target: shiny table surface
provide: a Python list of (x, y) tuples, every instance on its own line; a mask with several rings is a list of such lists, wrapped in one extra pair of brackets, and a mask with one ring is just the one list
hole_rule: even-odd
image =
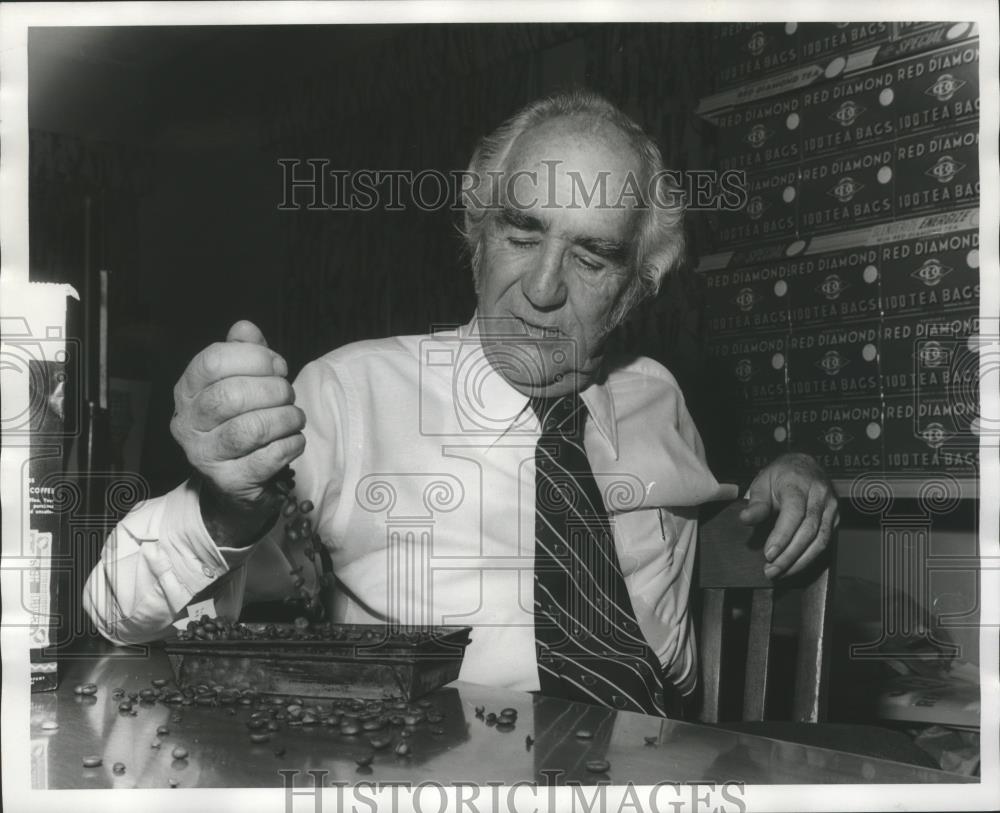
[[(444, 717), (437, 735), (424, 722), (409, 740), (413, 754), (401, 758), (390, 748), (377, 752), (370, 767), (359, 769), (354, 759), (372, 752), (365, 737), (342, 735), (338, 730), (323, 725), (282, 729), (266, 744), (251, 744), (246, 725), (249, 707), (215, 708), (136, 703), (137, 716), (120, 713), (112, 689), (135, 691), (149, 687), (151, 679), (172, 677), (165, 653), (153, 647), (145, 656), (109, 648), (104, 654), (85, 655), (62, 664), (58, 691), (31, 695), (32, 786), (38, 789), (168, 787), (172, 778), (179, 787), (282, 787), (286, 780), (279, 771), (303, 771), (295, 785), (311, 782), (305, 770), (326, 770), (325, 783), (435, 781), (443, 784), (536, 782), (540, 785), (577, 781), (582, 783), (733, 782), (760, 784), (969, 782), (969, 777), (678, 721), (666, 720), (462, 682), (454, 682), (427, 697)], [(487, 713), (511, 706), (519, 712), (514, 730), (502, 731), (475, 716), (476, 706), (484, 706)], [(100, 688), (94, 697), (74, 695), (74, 686), (93, 682)], [(606, 773), (588, 772), (586, 762), (601, 759), (611, 763)], [(103, 758), (101, 767), (84, 768), (81, 760), (91, 754)], [(171, 752), (177, 745), (188, 749), (188, 758), (175, 761)], [(157, 726), (171, 729), (157, 748)], [(120, 776), (111, 770), (116, 761), (126, 765)], [(575, 736), (581, 728), (594, 734), (587, 740)], [(169, 721), (175, 708), (181, 710), (181, 721)], [(59, 724), (53, 731), (41, 727), (46, 722)]]

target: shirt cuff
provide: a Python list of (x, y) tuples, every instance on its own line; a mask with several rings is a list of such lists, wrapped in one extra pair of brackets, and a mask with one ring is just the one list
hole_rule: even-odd
[(180, 583), (195, 596), (227, 572), (242, 566), (253, 550), (253, 546), (242, 548), (221, 548), (216, 545), (203, 522), (200, 505), (200, 481), (192, 478), (166, 495), (158, 542), (160, 549), (169, 559), (173, 570)]

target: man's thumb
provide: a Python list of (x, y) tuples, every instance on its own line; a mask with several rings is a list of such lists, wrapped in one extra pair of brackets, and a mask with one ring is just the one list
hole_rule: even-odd
[(232, 325), (227, 334), (226, 341), (232, 341), (258, 344), (267, 347), (267, 342), (263, 334), (257, 326), (248, 320), (241, 320)]

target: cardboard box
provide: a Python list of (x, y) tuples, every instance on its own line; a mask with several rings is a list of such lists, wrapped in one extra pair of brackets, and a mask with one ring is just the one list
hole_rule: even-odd
[(5, 554), (11, 556), (12, 566), (20, 569), (20, 597), (10, 603), (13, 612), (5, 613), (4, 624), (28, 629), (31, 692), (55, 690), (60, 680), (54, 647), (58, 645), (61, 627), (66, 628), (64, 598), (58, 594), (59, 576), (75, 564), (65, 533), (67, 515), (75, 504), (73, 488), (66, 488), (65, 461), (67, 448), (78, 426), (72, 379), (73, 365), (80, 362), (79, 344), (67, 335), (67, 296), (77, 297), (68, 285), (11, 282), (10, 278), (2, 282), (0, 340), (3, 358), (2, 381), (4, 448), (2, 463), (5, 484), (2, 513)]
[(728, 86), (793, 67), (797, 61), (797, 23), (730, 23), (719, 26), (719, 86)]
[(877, 263), (881, 277), (882, 307), (886, 317), (914, 313), (937, 313), (956, 309), (976, 309), (979, 305), (980, 288), (979, 265), (979, 231), (975, 229), (947, 234), (900, 241), (879, 246)]
[(719, 213), (717, 236), (718, 246), (723, 247), (763, 239), (771, 239), (794, 236), (797, 228), (798, 172), (795, 166), (756, 174), (748, 174), (746, 181), (747, 198), (745, 206), (738, 210), (724, 210)]
[(794, 329), (822, 322), (871, 320), (880, 316), (879, 279), (877, 264), (878, 251), (873, 247), (857, 246), (836, 251), (805, 256), (795, 261), (789, 260), (781, 264), (788, 287), (789, 307), (789, 319)]
[(904, 61), (886, 69), (895, 72), (895, 85), (887, 91), (888, 104), (896, 113), (896, 129), (899, 134), (911, 134), (925, 129), (946, 127), (978, 116), (980, 107), (979, 80), (979, 40), (975, 39), (961, 44)]
[(752, 333), (741, 336), (725, 337), (711, 337), (705, 349), (711, 375), (721, 376), (726, 383), (726, 389), (745, 401), (774, 403), (783, 401), (786, 391), (786, 372), (788, 335), (784, 333)]
[(893, 148), (889, 145), (876, 145), (844, 154), (839, 153), (802, 164), (799, 182), (800, 196), (798, 219), (801, 234), (835, 230), (892, 219), (893, 215)]
[(881, 471), (883, 460), (883, 420), (880, 400), (876, 396), (851, 401), (835, 399), (825, 402), (812, 404), (793, 402), (789, 411), (791, 443), (793, 449), (811, 454), (832, 474), (837, 475), (847, 473)]
[(754, 104), (734, 108), (721, 115), (713, 122), (718, 128), (718, 168), (723, 171), (731, 169), (744, 169), (750, 171), (759, 171), (763, 168), (797, 162), (800, 156), (799, 141), (800, 102), (798, 96), (793, 94)]
[(878, 354), (879, 322), (868, 321), (816, 329), (793, 330), (788, 342), (788, 390), (792, 405), (809, 399), (836, 400), (877, 397), (880, 390)]
[(979, 477), (979, 438), (969, 430), (969, 415), (960, 403), (946, 398), (927, 398), (923, 396), (894, 396), (885, 398), (885, 462), (887, 471), (911, 472), (915, 470), (930, 471), (945, 471), (958, 476)]
[(883, 67), (836, 83), (824, 84), (800, 92), (802, 153), (807, 156), (820, 155), (828, 152), (850, 150), (860, 146), (894, 139), (896, 132), (896, 108), (892, 88), (896, 73), (894, 67)]
[(789, 432), (789, 419), (787, 406), (775, 405), (768, 407), (751, 406), (744, 409), (739, 416), (739, 431), (737, 442), (739, 450), (738, 463), (740, 472), (750, 476), (754, 475), (780, 455), (788, 450)]
[(788, 324), (788, 284), (783, 282), (784, 270), (778, 265), (760, 267), (724, 269), (704, 274), (706, 293), (706, 304), (705, 315), (710, 333), (719, 334), (737, 331), (758, 330), (785, 330)]
[(934, 131), (898, 140), (895, 146), (895, 210), (897, 217), (922, 212), (972, 206), (978, 204), (980, 188), (978, 157), (979, 136), (978, 123), (941, 131)]
[(951, 395), (956, 398), (968, 399), (979, 392), (979, 357), (975, 340), (980, 330), (979, 311), (949, 311), (938, 316), (912, 315), (884, 319), (880, 328), (881, 336), (879, 349), (883, 390), (886, 396), (917, 392), (923, 397)]
[(870, 21), (868, 22), (806, 22), (798, 24), (798, 54), (800, 63), (823, 58), (855, 49), (889, 41), (893, 33), (893, 23), (884, 21)]

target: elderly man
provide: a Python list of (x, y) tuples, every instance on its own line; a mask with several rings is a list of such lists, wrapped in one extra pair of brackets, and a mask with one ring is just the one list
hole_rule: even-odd
[[(310, 571), (288, 566), (303, 560), (303, 542), (285, 539), (275, 476), (295, 460), (295, 499), (315, 505), (309, 516), (334, 568), (327, 613), (333, 621), (471, 625), (473, 630), (461, 679), (546, 693), (661, 715), (696, 683), (696, 660), (688, 604), (696, 531), (696, 505), (736, 493), (718, 484), (706, 466), (701, 441), (672, 375), (650, 359), (606, 356), (607, 336), (637, 303), (652, 294), (683, 254), (682, 218), (655, 144), (621, 112), (598, 96), (574, 92), (530, 104), (482, 141), (471, 162), (464, 220), (479, 304), (471, 323), (455, 331), (355, 343), (314, 360), (289, 386), (286, 364), (251, 323), (241, 322), (192, 361), (175, 388), (176, 412), (170, 429), (193, 467), (193, 477), (172, 492), (138, 507), (116, 527), (88, 583), (85, 606), (112, 641), (137, 642), (164, 636), (193, 600), (211, 600), (217, 615), (235, 620), (246, 601), (287, 596)], [(827, 477), (809, 457), (788, 454), (764, 469), (753, 482), (743, 520), (754, 524), (778, 512), (766, 549), (768, 577), (798, 572), (823, 550), (837, 521), (837, 503)]]

